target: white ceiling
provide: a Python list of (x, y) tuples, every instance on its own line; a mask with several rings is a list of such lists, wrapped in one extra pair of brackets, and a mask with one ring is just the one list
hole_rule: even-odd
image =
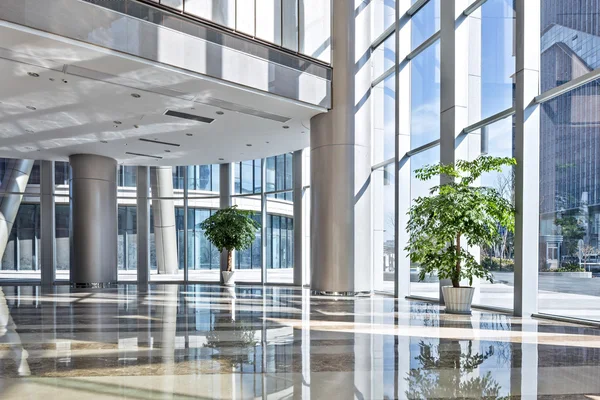
[[(119, 163), (139, 165), (169, 165), (208, 164), (260, 158), (304, 148), (309, 145), (309, 120), (323, 109), (251, 90), (80, 42), (26, 29), (16, 29), (6, 24), (0, 24), (0, 157), (52, 160), (67, 160), (70, 155), (82, 153), (96, 154), (115, 158)], [(286, 123), (204, 104), (216, 100), (235, 104), (244, 108), (290, 118)], [(185, 120), (163, 115), (169, 109), (215, 119), (211, 124)], [(140, 138), (176, 143), (179, 147), (142, 142)], [(163, 157), (158, 159), (129, 155), (125, 152), (148, 154)], [(140, 94), (138, 99), (131, 94)]]

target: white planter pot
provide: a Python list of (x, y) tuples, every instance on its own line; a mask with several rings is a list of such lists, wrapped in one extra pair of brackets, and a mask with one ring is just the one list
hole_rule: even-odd
[(234, 277), (234, 271), (222, 271), (223, 282), (225, 286), (232, 286), (235, 284)]
[(471, 287), (463, 287), (455, 288), (451, 286), (443, 286), (442, 289), (445, 305), (445, 309), (447, 313), (458, 314), (471, 314), (471, 306), (475, 288)]

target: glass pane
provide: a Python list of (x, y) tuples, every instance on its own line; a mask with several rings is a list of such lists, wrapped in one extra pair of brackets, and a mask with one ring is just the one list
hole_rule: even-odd
[[(438, 146), (415, 155), (410, 158), (411, 162), (411, 204), (417, 197), (428, 196), (430, 188), (439, 184), (439, 178), (435, 178), (424, 182), (416, 179), (414, 171), (425, 166), (439, 163), (440, 157), (440, 148)], [(418, 264), (411, 264), (410, 279), (410, 294), (414, 296), (418, 296), (437, 299), (439, 298), (439, 281), (436, 275), (431, 276), (427, 275), (424, 281), (419, 281), (419, 274), (420, 268)]]
[[(476, 79), (476, 75), (481, 75), (481, 87), (470, 86), (470, 98), (476, 100), (480, 95), (481, 115), (476, 115), (475, 110), (479, 107), (469, 110), (470, 122), (476, 122), (513, 106), (513, 76), (515, 72), (515, 60), (513, 48), (514, 22), (514, 0), (488, 0), (478, 11), (481, 15), (481, 25), (479, 29), (475, 25), (475, 32), (471, 32), (471, 41), (476, 43), (476, 35), (480, 35), (480, 50), (475, 46), (470, 47), (472, 52), (481, 51), (481, 63), (475, 66), (476, 70), (469, 72), (475, 76), (471, 79)], [(473, 59), (477, 60), (476, 54), (472, 54)]]
[(183, 11), (183, 0), (160, 0), (160, 3), (168, 7), (174, 8), (180, 11)]
[(541, 5), (541, 90), (545, 91), (574, 79), (600, 67), (600, 7), (596, 1), (542, 0)]
[[(262, 254), (261, 232), (259, 228), (256, 233), (256, 239), (250, 248), (235, 253), (235, 282), (252, 282), (254, 283), (261, 282), (261, 270), (262, 262), (261, 260)], [(262, 204), (260, 195), (256, 196), (233, 197), (233, 205), (237, 205), (241, 210), (248, 210), (253, 212), (253, 217), (257, 223), (261, 224), (261, 212)]]
[(440, 138), (440, 44), (439, 39), (435, 44), (426, 49), (413, 60), (411, 62), (411, 148), (414, 149), (435, 140)]
[(293, 51), (298, 51), (298, 42), (299, 38), (298, 33), (299, 33), (298, 29), (299, 25), (298, 20), (298, 0), (283, 0), (282, 3), (283, 8), (282, 12), (283, 18), (283, 23), (282, 46)]
[(279, 198), (268, 195), (267, 204), (267, 233), (266, 237), (267, 243), (267, 282), (272, 283), (293, 283), (294, 248), (293, 231), (293, 200), (292, 192), (279, 193)]
[(117, 239), (118, 281), (137, 281), (137, 207), (134, 205), (118, 205), (118, 234)]
[(162, 281), (183, 280), (184, 258), (184, 217), (183, 200), (161, 199), (152, 199), (150, 205), (150, 280), (157, 281)]
[(372, 13), (373, 17), (372, 30), (372, 41), (376, 39), (388, 28), (394, 23), (395, 15), (395, 10), (396, 0), (374, 0), (373, 3), (373, 9)]
[(192, 206), (188, 206), (188, 219), (187, 223), (188, 235), (188, 252), (187, 256), (188, 268), (188, 279), (191, 281), (211, 281), (218, 282), (220, 273), (220, 252), (205, 238), (204, 231), (200, 227), (201, 223), (217, 210), (196, 205)]
[(56, 280), (64, 280), (68, 281), (70, 276), (70, 216), (69, 197), (56, 196), (55, 199), (55, 218), (56, 258)]
[[(56, 190), (63, 189), (69, 185), (70, 170), (70, 166), (68, 162), (57, 161), (55, 164), (55, 182)], [(68, 195), (68, 187), (66, 193)]]
[(281, 5), (281, 0), (256, 0), (256, 37), (278, 45), (281, 44), (281, 18), (282, 14)]
[(15, 215), (14, 222), (8, 237), (8, 241), (0, 260), (0, 280), (40, 280), (40, 274), (41, 261), (40, 252), (40, 210), (39, 197), (14, 195), (7, 194), (0, 196), (0, 201), (5, 202), (19, 201), (19, 198), (22, 198)]
[(541, 105), (540, 160), (540, 227), (539, 312), (578, 318), (600, 320), (600, 266), (600, 211), (600, 185), (597, 174), (600, 140), (600, 80), (596, 80)]
[(234, 28), (235, 26), (235, 0), (185, 0), (185, 12), (227, 27)]
[(440, 0), (430, 0), (427, 4), (420, 9), (417, 13), (412, 16), (411, 23), (412, 21), (411, 30), (411, 50), (416, 48), (440, 29)]
[(266, 159), (266, 189), (265, 187), (266, 192), (271, 192), (276, 190), (275, 179), (276, 174), (276, 170), (275, 157), (270, 157)]
[[(505, 308), (512, 308), (514, 291), (514, 245), (513, 234), (502, 229), (502, 239), (490, 247), (482, 247), (480, 260), (483, 266), (490, 270), (494, 280), (493, 284), (481, 279), (479, 283), (480, 291), (480, 298), (479, 303), (483, 305)], [(510, 117), (490, 125), (482, 130), (481, 140), (487, 140), (488, 155), (499, 157), (514, 157), (513, 142), (513, 118)], [(504, 198), (514, 203), (514, 167), (505, 167), (502, 172), (486, 173), (481, 178), (481, 186), (495, 188)]]
[(330, 9), (330, 2), (324, 2), (321, 0), (303, 0), (300, 4), (300, 15), (302, 16), (300, 22), (300, 52), (309, 56), (316, 58), (325, 62), (330, 62), (331, 43), (330, 32), (330, 22), (331, 18)]
[(385, 72), (394, 65), (395, 61), (395, 35), (392, 35), (383, 43), (376, 48), (373, 53), (372, 56), (373, 63), (372, 64), (373, 71), (372, 78), (373, 80), (378, 78)]
[(255, 19), (255, 5), (254, 0), (246, 0), (237, 2), (236, 9), (236, 30), (250, 35), (254, 35)]
[(372, 138), (373, 148), (372, 163), (376, 164), (394, 157), (396, 144), (395, 139), (395, 76), (391, 75), (373, 89), (372, 95), (375, 103), (372, 112), (373, 134)]
[(380, 168), (372, 172), (373, 196), (373, 285), (374, 290), (394, 293), (394, 282), (396, 266), (395, 256), (395, 177), (394, 164), (390, 164), (385, 167)]

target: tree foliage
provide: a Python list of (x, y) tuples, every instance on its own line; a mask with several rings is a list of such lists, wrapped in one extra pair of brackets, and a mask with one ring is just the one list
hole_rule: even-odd
[(411, 261), (421, 265), (420, 279), (424, 280), (426, 274), (437, 272), (440, 279), (451, 279), (454, 287), (459, 287), (460, 279), (468, 279), (471, 286), (473, 277), (484, 278), (492, 282), (492, 275), (478, 263), (466, 246), (490, 246), (501, 239), (502, 228), (513, 233), (515, 210), (510, 200), (505, 198), (494, 188), (475, 186), (477, 179), (485, 172), (501, 172), (503, 167), (516, 165), (516, 159), (482, 156), (473, 161), (461, 160), (454, 164), (446, 165), (442, 164), (430, 165), (416, 170), (416, 178), (424, 182), (436, 176), (451, 177), (451, 182), (431, 188), (429, 196), (417, 198), (408, 213), (409, 217), (407, 228), (410, 234), (410, 240), (405, 249), (410, 255)]
[(201, 229), (205, 231), (204, 233), (207, 239), (220, 251), (226, 250), (230, 253), (235, 250), (244, 250), (250, 247), (255, 239), (255, 235), (260, 226), (257, 222), (252, 219), (252, 212), (238, 209), (236, 205), (231, 207), (219, 210), (200, 224)]

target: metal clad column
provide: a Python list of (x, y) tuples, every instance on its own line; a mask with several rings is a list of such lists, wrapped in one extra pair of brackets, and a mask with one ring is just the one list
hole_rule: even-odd
[(303, 280), (304, 258), (303, 239), (304, 235), (302, 222), (304, 217), (303, 212), (303, 165), (303, 150), (298, 150), (293, 153), (293, 223), (294, 235), (293, 233), (294, 245), (293, 284), (296, 286), (301, 286), (304, 284)]
[(136, 220), (137, 228), (137, 262), (138, 284), (143, 285), (147, 284), (149, 280), (150, 261), (149, 252), (149, 243), (150, 233), (149, 226), (149, 167), (145, 166), (137, 166), (137, 216)]
[(371, 148), (370, 93), (371, 89), (370, 46), (370, 4), (344, 0), (332, 0), (332, 13), (335, 17), (332, 31), (334, 76), (333, 89), (333, 109), (328, 113), (311, 118), (311, 288), (316, 291), (329, 292), (362, 292), (371, 290), (371, 251), (372, 247), (370, 175), (371, 171)]
[[(229, 208), (232, 204), (232, 200), (231, 196), (233, 193), (232, 164), (220, 164), (220, 209)], [(220, 258), (220, 271), (227, 271), (227, 251), (222, 251)], [(219, 277), (221, 284), (224, 284), (222, 274), (219, 274)], [(233, 261), (235, 267), (235, 253), (234, 251)]]
[(55, 163), (52, 161), (41, 161), (41, 179), (40, 184), (41, 200), (41, 285), (51, 285), (54, 283), (56, 274), (56, 255), (55, 220), (55, 199), (53, 194), (55, 183), (55, 173), (54, 169)]
[(12, 159), (7, 162), (5, 173), (0, 186), (0, 257), (2, 257), (5, 251), (7, 243), (23, 197), (22, 193), (25, 191), (34, 162), (33, 160), (28, 160)]
[(175, 274), (178, 272), (176, 220), (175, 219), (175, 207), (173, 197), (173, 170), (171, 166), (159, 166), (150, 168), (152, 195), (152, 205), (157, 267), (159, 274)]
[(70, 180), (71, 228), (70, 232), (71, 242), (70, 282), (76, 286), (103, 286), (117, 281), (117, 185), (116, 180), (117, 164), (114, 159), (96, 155), (80, 154), (71, 156), (69, 160), (71, 165), (72, 173)]

